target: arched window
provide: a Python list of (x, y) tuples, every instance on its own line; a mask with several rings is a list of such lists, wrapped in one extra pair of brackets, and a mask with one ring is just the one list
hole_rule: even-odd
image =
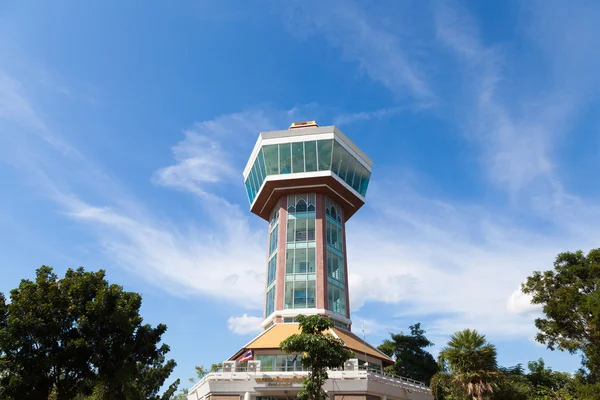
[(304, 199), (300, 198), (296, 204), (296, 212), (306, 212), (307, 210), (307, 205)]

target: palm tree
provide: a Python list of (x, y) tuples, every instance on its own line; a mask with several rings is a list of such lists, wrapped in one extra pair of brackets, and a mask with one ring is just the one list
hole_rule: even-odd
[(452, 397), (456, 397), (457, 389), (475, 400), (483, 400), (493, 393), (493, 383), (500, 375), (497, 365), (496, 356), (497, 355), (495, 346), (487, 342), (485, 336), (480, 334), (475, 330), (466, 329), (455, 333), (451, 338), (447, 346), (441, 350), (438, 360), (443, 372), (438, 373), (432, 380), (432, 387), (436, 386), (435, 392), (453, 393)]

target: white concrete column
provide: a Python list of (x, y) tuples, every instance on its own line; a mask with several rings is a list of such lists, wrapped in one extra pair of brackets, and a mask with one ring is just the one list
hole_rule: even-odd
[(244, 400), (251, 400), (251, 397), (250, 392), (245, 392), (244, 396)]

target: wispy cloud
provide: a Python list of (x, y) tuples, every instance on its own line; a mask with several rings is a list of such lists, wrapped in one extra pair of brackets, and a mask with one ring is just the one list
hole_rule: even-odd
[[(361, 69), (374, 80), (391, 89), (396, 95), (431, 100), (436, 99), (415, 57), (416, 51), (410, 52), (411, 38), (403, 39), (385, 29), (383, 19), (377, 20), (353, 1), (323, 2), (298, 2), (284, 5), (286, 22), (293, 33), (304, 36), (314, 34), (323, 35), (331, 47), (338, 48), (346, 59), (358, 63)], [(408, 22), (410, 19), (397, 14), (395, 21), (402, 20)]]
[[(352, 309), (360, 325), (361, 307), (368, 302), (397, 305), (400, 314), (417, 318), (428, 317), (435, 332), (450, 333), (459, 328), (474, 327), (492, 335), (532, 336), (532, 309), (517, 288), (532, 270), (550, 268), (553, 257), (561, 250), (588, 249), (600, 241), (595, 224), (600, 214), (594, 203), (569, 194), (562, 186), (553, 153), (557, 138), (569, 130), (587, 82), (595, 83), (587, 68), (573, 84), (553, 84), (548, 92), (522, 92), (507, 85), (505, 66), (512, 61), (502, 47), (491, 45), (483, 41), (476, 22), (464, 9), (435, 2), (435, 27), (439, 44), (452, 53), (465, 80), (457, 98), (446, 99), (450, 109), (466, 137), (476, 143), (489, 180), (511, 193), (529, 189), (533, 207), (518, 209), (495, 203), (491, 206), (453, 200), (431, 195), (421, 188), (399, 185), (398, 180), (375, 174), (365, 208), (348, 224), (349, 273)], [(173, 163), (159, 168), (151, 178), (159, 192), (171, 187), (198, 196), (200, 220), (182, 224), (156, 215), (139, 199), (116, 184), (105, 189), (104, 181), (89, 178), (87, 184), (105, 195), (95, 196), (55, 168), (43, 169), (44, 188), (71, 219), (84, 224), (98, 239), (99, 245), (117, 265), (129, 270), (162, 289), (177, 295), (201, 295), (234, 303), (258, 314), (263, 307), (265, 231), (254, 227), (246, 204), (235, 204), (230, 190), (243, 191), (240, 172), (259, 131), (285, 128), (302, 110), (275, 110), (265, 107), (225, 115), (193, 124), (172, 147)], [(301, 26), (290, 19), (293, 30), (306, 35), (321, 34), (348, 59), (357, 63), (368, 76), (400, 96), (405, 95), (424, 105), (442, 99), (442, 94), (434, 91), (407, 39), (352, 2), (341, 2), (307, 9), (302, 4), (292, 7), (292, 13), (306, 12)], [(62, 148), (71, 149), (40, 118), (19, 80), (0, 74), (0, 117), (37, 134), (59, 152), (52, 161), (66, 169)], [(557, 48), (548, 48), (548, 57), (582, 57), (594, 35), (578, 43), (566, 42)], [(382, 118), (404, 111), (404, 107), (392, 105), (382, 109), (338, 117), (337, 123)], [(246, 314), (229, 319), (230, 330), (246, 334), (257, 328), (260, 317)], [(102, 176), (102, 169), (95, 170), (81, 158), (68, 162), (94, 177)], [(384, 326), (365, 318), (371, 332)], [(551, 196), (535, 185), (540, 181), (551, 188)], [(561, 73), (579, 71), (561, 63)], [(532, 35), (540, 39), (539, 27), (532, 26)], [(557, 18), (552, 11), (542, 18)]]
[(417, 112), (429, 108), (434, 103), (426, 102), (421, 102), (410, 105), (394, 106), (371, 111), (366, 111), (339, 115), (334, 118), (333, 123), (336, 125), (344, 125), (359, 121), (377, 120), (391, 117), (404, 112)]
[[(439, 43), (452, 52), (458, 62), (462, 89), (453, 100), (456, 119), (466, 136), (479, 145), (481, 149), (480, 159), (492, 183), (506, 189), (514, 198), (521, 190), (533, 188), (539, 193), (540, 189), (555, 196), (562, 189), (556, 172), (555, 149), (556, 141), (572, 129), (575, 115), (583, 93), (578, 71), (580, 67), (572, 59), (581, 58), (581, 52), (595, 53), (591, 32), (578, 36), (578, 46), (562, 46), (547, 35), (557, 23), (566, 28), (560, 32), (578, 30), (579, 20), (571, 19), (566, 27), (562, 13), (556, 10), (557, 4), (539, 3), (532, 5), (525, 24), (537, 43), (546, 45), (551, 64), (544, 62), (532, 65), (517, 77), (514, 69), (506, 68), (512, 63), (519, 62), (510, 58), (506, 46), (483, 43), (477, 22), (459, 2), (436, 2), (434, 8), (435, 26)], [(534, 85), (514, 87), (514, 82), (526, 81), (536, 77), (535, 70), (548, 75), (545, 86), (535, 89)], [(563, 69), (558, 76), (548, 67), (555, 64), (552, 60), (568, 60), (570, 71)], [(587, 75), (587, 85), (595, 83)], [(565, 81), (565, 73), (570, 78)]]
[[(0, 70), (0, 118), (15, 124), (27, 131), (36, 134), (56, 149), (67, 155), (75, 156), (79, 156), (75, 149), (68, 145), (57, 136), (53, 134), (32, 106), (31, 101), (26, 94), (21, 82), (1, 69)], [(15, 131), (4, 130), (3, 134), (8, 135), (16, 135)]]
[(260, 308), (263, 277), (262, 270), (255, 267), (264, 263), (262, 233), (251, 231), (246, 217), (242, 216), (237, 208), (214, 199), (206, 207), (208, 213), (214, 213), (220, 222), (219, 226), (211, 226), (209, 220), (200, 225), (194, 224), (184, 231), (170, 223), (162, 223), (144, 210), (142, 205), (136, 205), (139, 209), (134, 217), (127, 212), (107, 206), (98, 207), (85, 203), (70, 195), (55, 197), (65, 209), (68, 216), (86, 225), (98, 237), (100, 246), (116, 264), (134, 273), (154, 285), (175, 295), (184, 296), (202, 295), (234, 303), (244, 307)]
[(397, 184), (389, 183), (374, 187), (369, 195), (364, 218), (358, 215), (348, 225), (349, 276), (350, 280), (352, 309), (359, 310), (365, 302), (380, 302), (399, 305), (400, 315), (430, 320), (430, 326), (439, 331), (448, 333), (458, 329), (474, 327), (492, 335), (509, 335), (530, 337), (535, 329), (527, 298), (516, 294), (521, 284), (532, 271), (549, 269), (558, 251), (593, 248), (599, 238), (591, 222), (600, 217), (600, 211), (593, 205), (585, 205), (574, 215), (569, 207), (555, 208), (552, 216), (542, 220), (547, 227), (542, 234), (537, 228), (536, 223), (530, 225), (506, 208), (482, 208), (476, 205), (452, 203), (424, 195), (408, 188), (398, 190)]
[[(172, 149), (176, 163), (157, 171), (154, 176), (154, 181), (161, 185), (187, 190), (197, 195), (204, 196), (207, 192), (206, 186), (221, 182), (227, 183), (241, 181), (241, 163), (242, 157), (238, 157), (240, 150), (248, 148), (248, 144), (255, 140), (258, 132), (275, 129), (272, 120), (261, 109), (254, 111), (250, 111), (221, 116), (212, 120), (195, 123), (192, 127), (184, 132), (185, 138)], [(278, 112), (282, 117), (284, 112)]]

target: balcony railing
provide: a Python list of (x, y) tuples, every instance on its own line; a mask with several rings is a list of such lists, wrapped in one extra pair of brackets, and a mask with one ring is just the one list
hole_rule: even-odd
[[(345, 370), (341, 368), (329, 370), (328, 373), (330, 379), (364, 379), (371, 380), (409, 389), (422, 392), (431, 393), (430, 389), (425, 383), (383, 371), (361, 365), (357, 370)], [(236, 368), (230, 372), (224, 372), (220, 370), (208, 374), (196, 384), (192, 390), (200, 386), (206, 381), (225, 381), (248, 380), (253, 378), (257, 375), (283, 375), (304, 376), (309, 372), (298, 366), (285, 368), (282, 366), (273, 369), (249, 370), (244, 366)]]

